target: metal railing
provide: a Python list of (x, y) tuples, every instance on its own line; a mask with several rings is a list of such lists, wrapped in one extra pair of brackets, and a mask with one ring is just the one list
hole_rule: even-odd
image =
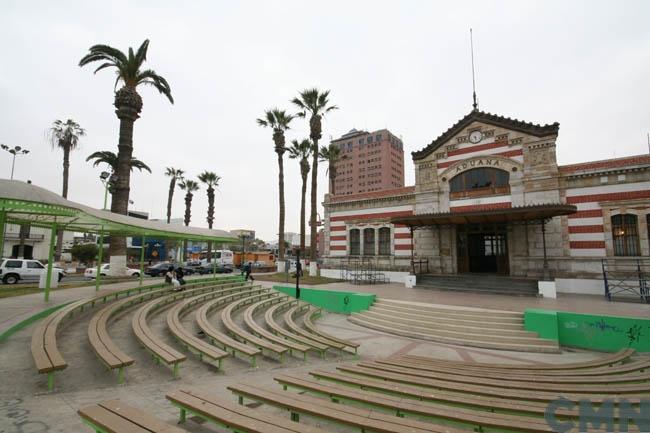
[(342, 261), (340, 267), (341, 271), (341, 279), (358, 285), (361, 284), (369, 284), (388, 283), (389, 279), (385, 275), (377, 266), (372, 259), (363, 257), (359, 259), (349, 259), (346, 261)]
[(630, 295), (639, 298), (646, 303), (650, 303), (650, 258), (611, 258), (602, 260), (602, 267), (606, 298), (611, 301), (613, 296), (621, 294)]

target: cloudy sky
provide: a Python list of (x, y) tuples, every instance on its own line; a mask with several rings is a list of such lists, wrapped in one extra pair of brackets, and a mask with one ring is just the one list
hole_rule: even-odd
[[(561, 164), (648, 152), (646, 133), (650, 132), (650, 32), (647, 19), (650, 14), (650, 1), (486, 1), (468, 2), (418, 1), (235, 1), (174, 2), (170, 1), (50, 2), (3, 0), (0, 19), (0, 143), (28, 147), (32, 152), (16, 162), (16, 176), (60, 193), (62, 152), (51, 149), (43, 134), (54, 119), (75, 118), (89, 133), (71, 159), (70, 199), (101, 208), (102, 188), (98, 178), (100, 170), (85, 162), (85, 157), (96, 150), (117, 150), (118, 124), (112, 104), (114, 75), (107, 69), (93, 76), (91, 68), (78, 68), (78, 62), (92, 44), (105, 43), (125, 50), (151, 39), (147, 65), (168, 79), (177, 103), (173, 105), (151, 88), (143, 88), (144, 110), (135, 125), (134, 155), (149, 164), (154, 172), (132, 175), (132, 208), (149, 212), (152, 217), (164, 217), (168, 185), (163, 168), (173, 165), (194, 176), (206, 169), (223, 176), (216, 203), (216, 227), (228, 229), (252, 228), (266, 241), (277, 237), (277, 165), (270, 131), (258, 127), (254, 120), (273, 106), (292, 110), (289, 100), (300, 90), (311, 86), (331, 90), (331, 100), (341, 108), (324, 118), (324, 141), (354, 128), (372, 130), (386, 127), (403, 138), (406, 153), (420, 149), (471, 110), (471, 77), (468, 28), (473, 27), (480, 109), (537, 123), (561, 122), (557, 159)], [(299, 231), (299, 164), (289, 160), (286, 165), (287, 231)], [(206, 201), (204, 189), (195, 198), (192, 225), (205, 226)], [(308, 134), (306, 121), (296, 121), (287, 138), (302, 138)], [(10, 157), (0, 154), (0, 177), (9, 177)], [(173, 216), (183, 216), (182, 192), (176, 192)], [(406, 159), (406, 184), (413, 184), (413, 169), (409, 155)], [(327, 183), (322, 169), (319, 196), (323, 194)]]

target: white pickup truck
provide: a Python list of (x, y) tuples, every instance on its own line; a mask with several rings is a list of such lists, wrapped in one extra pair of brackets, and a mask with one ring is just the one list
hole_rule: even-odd
[[(87, 278), (92, 278), (92, 279), (96, 278), (97, 270), (96, 266), (91, 268), (87, 268), (84, 272), (84, 277)], [(139, 277), (141, 272), (137, 269), (133, 269), (127, 268), (126, 273), (127, 271), (127, 276), (132, 277)], [(110, 264), (106, 263), (101, 266), (100, 275), (103, 276), (107, 276), (110, 269)]]
[[(21, 281), (39, 281), (42, 274), (47, 272), (47, 267), (37, 260), (19, 259), (0, 259), (0, 278), (4, 284), (15, 284)], [(52, 275), (54, 276), (58, 275), (58, 282), (66, 275), (64, 270), (58, 267), (52, 267)]]

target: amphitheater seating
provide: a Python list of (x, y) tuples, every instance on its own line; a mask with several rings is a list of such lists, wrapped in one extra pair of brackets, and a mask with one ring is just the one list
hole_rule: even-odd
[(292, 341), (279, 337), (265, 329), (255, 322), (253, 316), (257, 310), (279, 302), (282, 302), (288, 298), (284, 296), (279, 296), (268, 299), (263, 299), (258, 301), (247, 308), (244, 313), (244, 320), (251, 332), (259, 337), (289, 349), (290, 354), (294, 354), (294, 352), (301, 353), (304, 360), (306, 360), (307, 352), (310, 348), (302, 344), (292, 342)]
[(180, 423), (185, 422), (187, 413), (226, 428), (234, 432), (261, 433), (327, 433), (322, 429), (304, 425), (282, 418), (266, 414), (229, 402), (209, 393), (186, 390), (180, 390), (169, 393), (166, 397), (172, 404), (180, 409)]
[(358, 325), (384, 332), (407, 337), (444, 343), (502, 350), (534, 352), (559, 353), (558, 341), (540, 338), (537, 333), (523, 330), (523, 313), (488, 310), (484, 310), (415, 303), (382, 299), (378, 299), (368, 310), (352, 314), (348, 320)]
[(265, 315), (265, 322), (268, 328), (276, 335), (281, 336), (290, 341), (293, 341), (301, 345), (303, 345), (319, 352), (324, 359), (328, 346), (289, 331), (284, 328), (274, 320), (274, 315), (278, 310), (282, 310), (299, 302), (293, 298), (277, 304), (266, 310)]
[(137, 310), (132, 320), (132, 327), (136, 337), (146, 349), (150, 352), (157, 363), (163, 362), (172, 369), (174, 378), (178, 375), (180, 364), (186, 360), (186, 356), (170, 346), (160, 339), (150, 328), (147, 323), (148, 317), (153, 313), (180, 300), (203, 293), (209, 293), (214, 292), (218, 288), (221, 292), (246, 290), (250, 286), (240, 281), (236, 281), (214, 286), (205, 286), (185, 291), (175, 292), (160, 299), (156, 299), (146, 304)]
[(295, 313), (303, 312), (309, 309), (310, 304), (301, 302), (297, 302), (296, 304), (287, 310), (284, 314), (284, 321), (287, 326), (293, 333), (303, 336), (309, 341), (313, 341), (319, 343), (328, 347), (336, 349), (342, 354), (343, 350), (346, 346), (336, 341), (330, 340), (301, 328), (294, 320)]
[(313, 320), (321, 315), (321, 310), (313, 307), (310, 307), (304, 318), (304, 322), (305, 328), (313, 334), (317, 336), (325, 339), (331, 342), (337, 343), (352, 350), (356, 356), (360, 344), (349, 340), (343, 339), (336, 337), (318, 329), (313, 322)]
[(125, 404), (117, 400), (112, 400), (103, 402), (80, 409), (78, 413), (83, 422), (98, 432), (135, 433), (188, 433), (184, 430), (163, 422), (140, 409)]
[(232, 313), (246, 305), (261, 299), (278, 296), (278, 292), (268, 292), (270, 293), (255, 295), (233, 302), (221, 311), (221, 319), (224, 326), (231, 335), (236, 339), (264, 351), (265, 350), (278, 356), (281, 363), (284, 358), (284, 354), (289, 350), (288, 348), (274, 343), (258, 337), (250, 332), (246, 331), (236, 324), (232, 318)]

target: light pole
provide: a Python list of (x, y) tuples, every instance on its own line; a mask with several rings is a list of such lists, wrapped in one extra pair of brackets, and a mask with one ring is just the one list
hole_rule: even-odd
[[(104, 185), (104, 195), (103, 210), (107, 211), (107, 200), (108, 196), (109, 186), (117, 180), (117, 176), (108, 172), (104, 171), (99, 176), (101, 181)], [(99, 290), (101, 275), (101, 269), (103, 258), (103, 252), (104, 238), (103, 225), (100, 230), (100, 235), (98, 255), (97, 271), (96, 274), (95, 283), (96, 291)]]
[(30, 151), (19, 146), (10, 147), (4, 144), (0, 144), (0, 148), (12, 154), (13, 155), (12, 162), (11, 175), (10, 179), (13, 180), (14, 172), (15, 160), (17, 155), (24, 155), (29, 153)]

